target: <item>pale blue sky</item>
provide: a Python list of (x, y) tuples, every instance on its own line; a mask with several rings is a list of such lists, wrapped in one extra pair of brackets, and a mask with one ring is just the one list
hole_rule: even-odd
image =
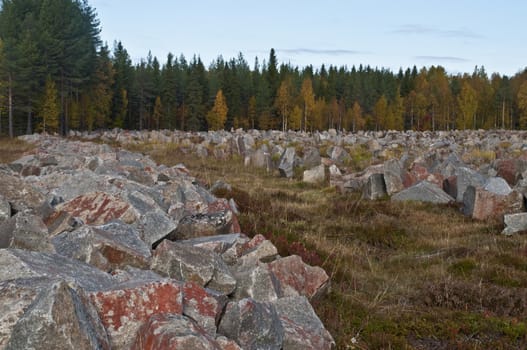
[(246, 0), (201, 1), (139, 0), (89, 0), (90, 4), (96, 9), (102, 26), (102, 39), (113, 47), (113, 40), (120, 40), (135, 62), (146, 56), (149, 50), (163, 63), (169, 51), (178, 56), (182, 53), (189, 59), (198, 53), (207, 67), (219, 54), (228, 59), (242, 52), (252, 67), (255, 55), (262, 61), (267, 58), (270, 48), (276, 48), (278, 60), (302, 67), (309, 64), (319, 67), (322, 63), (349, 67), (361, 64), (388, 68), (396, 72), (401, 67), (442, 65), (451, 73), (472, 72), (476, 65), (485, 67), (489, 75), (493, 72), (512, 75), (527, 67), (527, 0), (350, 0), (346, 1), (328, 0), (321, 1), (311, 0), (271, 0), (254, 2)]

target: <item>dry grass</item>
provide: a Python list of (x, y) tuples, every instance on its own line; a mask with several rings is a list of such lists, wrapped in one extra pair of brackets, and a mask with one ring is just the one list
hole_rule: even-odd
[(300, 254), (308, 263), (321, 265), (331, 275), (332, 287), (328, 295), (315, 302), (317, 312), (336, 340), (339, 349), (514, 349), (527, 347), (527, 327), (524, 321), (527, 313), (527, 240), (525, 236), (506, 237), (499, 235), (501, 227), (464, 218), (456, 206), (439, 206), (415, 203), (393, 203), (389, 201), (367, 201), (354, 194), (340, 194), (325, 185), (306, 185), (296, 180), (286, 180), (258, 169), (244, 168), (241, 159), (220, 161), (183, 154), (176, 145), (138, 145), (133, 149), (148, 152), (157, 162), (169, 165), (184, 163), (196, 177), (211, 186), (217, 179), (233, 184), (233, 191), (220, 193), (215, 195), (235, 198), (241, 209), (240, 221), (244, 232), (250, 235), (261, 233), (272, 239), (282, 254)]
[(32, 150), (35, 146), (15, 138), (13, 139), (5, 137), (0, 137), (0, 163), (10, 163), (18, 159), (26, 153)]

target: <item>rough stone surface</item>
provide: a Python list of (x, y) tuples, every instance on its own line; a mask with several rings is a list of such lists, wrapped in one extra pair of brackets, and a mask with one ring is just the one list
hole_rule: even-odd
[(512, 191), (512, 190), (508, 183), (503, 178), (499, 177), (489, 177), (484, 184), (483, 189), (489, 192), (491, 192), (500, 195), (509, 195)]
[(285, 151), (280, 160), (280, 163), (278, 168), (281, 176), (284, 177), (288, 178), (292, 178), (294, 174), (294, 166), (296, 154), (296, 151), (294, 147), (288, 147)]
[(272, 304), (258, 302), (251, 299), (244, 299), (236, 302), (230, 302), (227, 306), (225, 313), (220, 322), (218, 332), (223, 335), (234, 340), (245, 350), (257, 350), (274, 349), (278, 350), (282, 348), (284, 337), (284, 330), (277, 312)]
[(199, 326), (190, 319), (182, 315), (170, 314), (156, 314), (149, 318), (147, 322), (141, 327), (137, 333), (135, 340), (130, 349), (133, 350), (150, 350), (173, 349), (179, 349), (222, 350), (219, 344)]
[(370, 200), (374, 200), (384, 198), (387, 194), (386, 186), (383, 174), (373, 174), (369, 176), (363, 191), (364, 197)]
[(89, 296), (97, 310), (100, 318), (108, 333), (113, 349), (125, 349), (130, 348), (140, 327), (153, 315), (166, 314), (183, 314), (183, 290), (180, 283), (168, 279), (163, 281), (133, 282), (127, 282), (114, 286), (110, 289), (90, 293)]
[(28, 210), (34, 210), (41, 205), (44, 199), (43, 195), (31, 185), (23, 181), (19, 178), (8, 174), (1, 174), (0, 179), (0, 193), (10, 204), (12, 209), (17, 212)]
[(113, 277), (90, 265), (55, 254), (37, 252), (15, 249), (0, 249), (0, 266), (5, 267), (0, 269), (0, 281), (5, 281), (20, 278), (29, 278), (38, 277), (59, 278), (64, 280), (68, 283), (78, 286), (85, 291), (94, 291), (108, 288), (117, 282)]
[(469, 186), (479, 187), (484, 185), (485, 180), (484, 176), (469, 168), (465, 167), (459, 167), (456, 172), (456, 180), (457, 196), (456, 201), (463, 202), (463, 197), (465, 192)]
[(391, 196), (395, 193), (402, 191), (404, 188), (403, 180), (404, 174), (402, 165), (398, 159), (392, 159), (385, 162), (383, 172), (386, 189), (387, 194)]
[(233, 292), (236, 286), (236, 281), (225, 264), (217, 254), (204, 249), (165, 240), (155, 249), (151, 265), (151, 269), (160, 274), (181, 281), (190, 281), (195, 282), (203, 287), (208, 287), (217, 291), (229, 294)]
[(466, 191), (463, 200), (463, 213), (466, 215), (478, 220), (499, 220), (505, 214), (512, 214), (524, 211), (524, 197), (520, 192), (513, 191), (508, 195), (502, 195), (487, 191), (480, 187), (469, 186)]
[(394, 201), (417, 201), (434, 203), (439, 204), (447, 204), (455, 200), (451, 197), (449, 195), (436, 185), (431, 183), (427, 181), (421, 181), (415, 185), (404, 190), (394, 195), (391, 199)]
[(0, 194), (0, 223), (10, 218), (11, 216), (11, 207), (8, 201)]
[(329, 285), (329, 277), (323, 269), (319, 267), (313, 267), (305, 264), (299, 256), (294, 255), (282, 258), (268, 264), (270, 269), (276, 277), (280, 284), (281, 288), (281, 292), (283, 296), (296, 296), (301, 295), (305, 296), (311, 300), (317, 297), (323, 293)]
[(227, 296), (210, 289), (206, 289), (194, 282), (186, 282), (183, 286), (183, 314), (191, 318), (210, 335), (215, 338), (216, 334), (216, 331), (222, 312), (228, 301)]
[(505, 227), (501, 234), (510, 235), (519, 232), (527, 231), (527, 213), (518, 213), (514, 214), (508, 214), (504, 215), (504, 221)]
[(180, 240), (206, 236), (212, 236), (222, 234), (232, 233), (232, 219), (233, 215), (231, 211), (218, 212), (211, 214), (199, 214), (187, 216), (180, 220), (176, 230), (166, 236), (167, 239), (174, 240)]
[(325, 166), (321, 164), (311, 169), (303, 171), (303, 182), (310, 183), (314, 183), (314, 184), (323, 182), (325, 179)]
[(103, 225), (94, 227), (88, 226), (84, 226), (72, 232), (66, 232), (53, 238), (53, 244), (58, 253), (67, 257), (85, 262), (105, 271), (111, 270), (129, 265), (139, 268), (146, 268), (150, 266), (151, 253), (149, 247), (140, 239), (139, 234), (134, 228), (119, 221), (115, 221)]
[(48, 230), (40, 217), (32, 214), (19, 213), (0, 224), (0, 248), (16, 248), (36, 251), (53, 253), (55, 250), (48, 237)]
[(85, 224), (101, 225), (115, 219), (120, 219), (127, 223), (133, 223), (137, 218), (137, 214), (131, 207), (129, 204), (116, 197), (100, 192), (95, 192), (79, 196), (66, 203), (59, 205), (56, 209), (68, 212), (73, 216), (80, 218)]
[(273, 303), (280, 318), (284, 331), (284, 337), (283, 350), (332, 350), (336, 345), (330, 333), (326, 330), (307, 299), (302, 296), (298, 297), (288, 297), (277, 300)]
[(256, 267), (237, 266), (232, 270), (237, 281), (237, 285), (233, 297), (235, 300), (239, 300), (247, 298), (251, 298), (257, 301), (268, 302), (277, 300), (281, 294), (281, 287), (278, 280), (267, 264), (262, 263), (258, 263)]
[(0, 348), (13, 349), (110, 349), (110, 344), (106, 332), (93, 307), (83, 293), (71, 289), (66, 282), (60, 279), (43, 278), (16, 279), (0, 282)]
[(150, 246), (155, 246), (159, 242), (172, 234), (176, 231), (178, 224), (168, 216), (165, 212), (160, 209), (156, 209), (148, 212), (146, 214), (142, 215), (136, 223), (136, 226), (139, 230), (142, 239)]

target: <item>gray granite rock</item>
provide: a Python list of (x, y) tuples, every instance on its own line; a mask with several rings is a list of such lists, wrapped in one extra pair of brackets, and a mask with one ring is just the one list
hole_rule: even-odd
[(272, 304), (258, 302), (249, 298), (229, 303), (221, 320), (218, 329), (218, 333), (236, 341), (244, 350), (278, 350), (282, 349), (284, 338), (284, 330), (281, 321), (275, 308)]
[(398, 193), (391, 197), (392, 201), (417, 201), (434, 203), (439, 204), (446, 204), (454, 201), (454, 198), (451, 197), (439, 187), (427, 181), (421, 181), (415, 185), (404, 190)]

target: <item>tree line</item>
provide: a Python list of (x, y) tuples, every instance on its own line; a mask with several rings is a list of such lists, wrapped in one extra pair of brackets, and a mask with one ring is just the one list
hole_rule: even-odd
[(251, 67), (242, 54), (228, 60), (220, 56), (206, 68), (199, 55), (189, 59), (168, 54), (163, 63), (150, 54), (135, 65), (121, 42), (115, 42), (112, 49), (100, 41), (100, 25), (94, 9), (84, 0), (3, 0), (0, 12), (0, 134), (13, 135), (38, 131), (65, 133), (70, 129), (89, 130), (108, 128), (205, 130), (239, 128), (314, 130), (333, 128), (341, 130), (434, 130), (496, 128), (527, 128), (527, 68), (510, 77), (496, 73), (489, 76), (483, 67), (476, 67), (472, 73), (450, 74), (441, 66), (401, 69), (396, 73), (386, 69), (367, 66), (298, 67), (278, 62), (275, 50), (271, 49), (268, 58), (261, 62), (257, 58)]

